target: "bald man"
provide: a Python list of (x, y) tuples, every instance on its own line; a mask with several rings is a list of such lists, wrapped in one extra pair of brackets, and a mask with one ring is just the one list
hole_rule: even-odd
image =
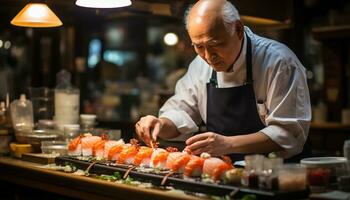
[[(168, 140), (181, 140), (186, 142), (186, 148), (197, 154), (205, 152), (215, 156), (228, 155), (235, 160), (242, 160), (246, 154), (258, 153), (263, 154), (274, 152), (278, 155), (291, 161), (297, 162), (310, 154), (310, 149), (306, 144), (311, 117), (311, 109), (305, 69), (293, 52), (283, 44), (256, 35), (249, 28), (244, 27), (237, 10), (231, 3), (225, 0), (200, 0), (190, 9), (186, 18), (186, 27), (194, 48), (198, 56), (192, 61), (187, 72), (177, 83), (174, 95), (164, 104), (159, 113), (159, 117), (149, 115), (141, 118), (135, 125), (136, 134), (148, 144), (158, 137)], [(198, 133), (198, 127), (203, 121), (208, 132)]]

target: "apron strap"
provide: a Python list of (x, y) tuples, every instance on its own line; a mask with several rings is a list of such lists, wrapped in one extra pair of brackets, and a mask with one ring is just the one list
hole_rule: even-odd
[(251, 41), (248, 35), (246, 33), (247, 43), (246, 60), (246, 80), (245, 85), (248, 84), (253, 84), (252, 69), (252, 50)]

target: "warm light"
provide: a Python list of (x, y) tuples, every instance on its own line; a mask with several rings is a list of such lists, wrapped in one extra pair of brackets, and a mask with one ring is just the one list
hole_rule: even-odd
[(46, 4), (40, 3), (29, 3), (15, 16), (11, 22), (11, 24), (18, 26), (31, 27), (53, 27), (60, 26), (63, 24), (60, 20), (52, 11)]
[(3, 46), (3, 42), (4, 41), (0, 40), (0, 48)]
[(11, 42), (10, 41), (6, 41), (4, 44), (4, 48), (7, 49), (9, 49), (11, 46)]
[(77, 6), (93, 8), (114, 8), (130, 6), (132, 4), (130, 0), (77, 0), (76, 3)]
[(171, 46), (176, 45), (178, 42), (178, 36), (174, 33), (167, 33), (164, 37), (164, 41), (166, 45)]

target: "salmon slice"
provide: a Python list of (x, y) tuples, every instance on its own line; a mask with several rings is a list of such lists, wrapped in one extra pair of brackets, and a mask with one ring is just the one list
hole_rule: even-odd
[(113, 140), (106, 141), (104, 149), (104, 158), (107, 159), (108, 159), (108, 155), (111, 148), (118, 145), (123, 145), (125, 144), (123, 140), (121, 139), (117, 141)]
[(83, 136), (81, 135), (77, 137), (71, 141), (70, 142), (68, 145), (68, 155), (73, 156), (81, 156), (81, 140)]
[(97, 136), (87, 136), (83, 138), (82, 138), (81, 142), (82, 150), (82, 155), (85, 156), (92, 156), (93, 146), (98, 142), (102, 140), (101, 137)]
[(202, 158), (198, 156), (192, 155), (191, 154), (191, 158), (187, 164), (186, 164), (184, 172), (184, 175), (188, 177), (195, 177), (200, 176), (202, 175), (202, 171), (204, 162), (205, 159)]
[(191, 157), (188, 153), (182, 152), (173, 152), (169, 154), (166, 163), (166, 167), (174, 172), (181, 173), (183, 173), (186, 165), (189, 161)]
[(225, 172), (233, 168), (232, 164), (228, 158), (226, 157), (225, 156), (225, 161), (219, 158), (212, 157), (205, 160), (203, 166), (203, 174), (205, 174), (207, 175), (214, 180), (223, 180)]
[(101, 140), (97, 142), (93, 145), (92, 151), (93, 155), (94, 156), (100, 158), (102, 158), (104, 154), (105, 143), (108, 141), (104, 140)]
[(142, 146), (139, 150), (137, 154), (135, 156), (134, 161), (134, 165), (139, 166), (149, 167), (150, 166), (150, 162), (153, 151), (153, 149), (145, 146)]
[(150, 165), (152, 168), (161, 169), (166, 169), (166, 164), (167, 158), (169, 154), (169, 152), (164, 149), (160, 148), (158, 148), (154, 150), (151, 157), (151, 161)]
[(118, 164), (132, 164), (134, 163), (134, 159), (136, 155), (138, 152), (139, 147), (136, 145), (130, 145), (125, 147), (124, 147), (122, 151), (121, 151), (119, 155), (119, 159), (117, 161)]
[(111, 147), (109, 151), (108, 152), (108, 160), (117, 161), (118, 161), (120, 153), (121, 153), (125, 145), (121, 144), (117, 144), (116, 146)]

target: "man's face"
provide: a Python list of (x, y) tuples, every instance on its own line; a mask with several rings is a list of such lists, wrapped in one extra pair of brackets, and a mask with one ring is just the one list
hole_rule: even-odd
[(189, 35), (196, 52), (202, 58), (211, 66), (213, 67), (215, 71), (227, 71), (233, 63), (239, 52), (240, 51), (241, 43), (236, 31), (232, 36), (226, 31), (225, 27), (222, 22), (212, 24), (204, 23), (194, 23), (190, 24), (189, 29)]

